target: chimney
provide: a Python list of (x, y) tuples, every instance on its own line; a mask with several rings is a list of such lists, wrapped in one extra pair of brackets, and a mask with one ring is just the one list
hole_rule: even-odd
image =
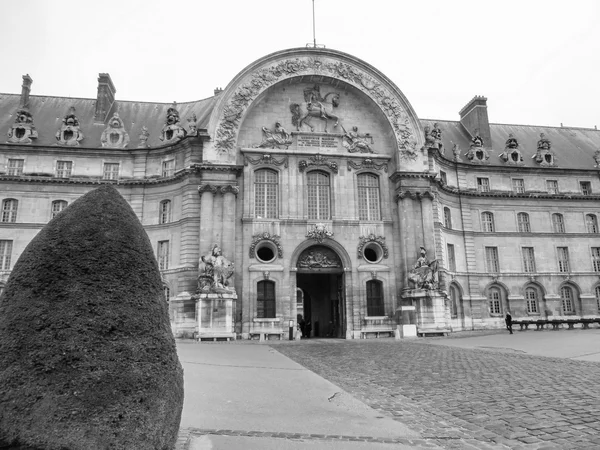
[(23, 80), (21, 96), (20, 101), (19, 108), (28, 108), (29, 104), (29, 97), (33, 80), (28, 74), (22, 76)]
[(214, 96), (217, 96), (221, 94), (223, 90), (222, 88), (218, 87), (214, 89)]
[(104, 123), (112, 108), (115, 101), (116, 90), (109, 74), (107, 73), (100, 73), (98, 79), (98, 89), (94, 120), (96, 122)]
[(472, 136), (475, 129), (479, 129), (479, 134), (484, 142), (484, 147), (488, 148), (492, 148), (491, 135), (487, 110), (487, 98), (482, 96), (475, 96), (466, 106), (461, 109), (459, 113), (460, 117), (460, 122), (463, 126)]

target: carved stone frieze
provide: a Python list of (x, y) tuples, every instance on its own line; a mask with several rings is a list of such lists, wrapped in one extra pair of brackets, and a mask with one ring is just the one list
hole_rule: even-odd
[(341, 268), (342, 264), (337, 254), (329, 248), (317, 246), (318, 247), (312, 247), (306, 250), (299, 256), (298, 260), (297, 267), (303, 269), (320, 269)]
[(221, 153), (229, 153), (233, 150), (242, 115), (249, 104), (263, 91), (274, 84), (284, 79), (307, 74), (313, 74), (329, 76), (343, 80), (369, 95), (379, 106), (386, 116), (394, 131), (400, 152), (400, 156), (404, 159), (416, 159), (416, 139), (407, 113), (390, 89), (357, 67), (348, 63), (312, 57), (304, 57), (281, 61), (270, 66), (254, 71), (246, 83), (240, 85), (230, 98), (225, 106), (217, 127), (215, 135), (215, 149)]
[(383, 257), (388, 259), (389, 253), (388, 247), (385, 242), (385, 237), (381, 236), (377, 236), (371, 232), (368, 236), (363, 236), (359, 237), (359, 243), (357, 249), (358, 258), (363, 258), (363, 253), (364, 247), (368, 244), (372, 242), (379, 244), (383, 251)]
[(31, 144), (33, 139), (37, 139), (38, 135), (33, 123), (33, 118), (30, 112), (26, 108), (17, 109), (15, 122), (8, 131), (8, 143), (12, 143)]
[(147, 127), (143, 126), (139, 136), (139, 143), (137, 147), (138, 148), (148, 148), (149, 146), (147, 143), (149, 136), (149, 132)]
[(329, 230), (327, 225), (323, 223), (317, 223), (312, 226), (312, 228), (308, 230), (306, 234), (306, 238), (315, 240), (321, 244), (325, 239), (329, 238), (333, 238), (334, 233)]
[(351, 131), (347, 132), (344, 128), (343, 146), (347, 149), (349, 153), (377, 153), (370, 146), (374, 144), (373, 136), (369, 133), (359, 133), (357, 127), (353, 126)]
[(101, 143), (102, 147), (115, 148), (125, 148), (129, 143), (129, 136), (125, 129), (123, 120), (119, 117), (118, 113), (115, 112), (109, 122), (109, 126), (104, 130), (101, 136)]
[(281, 124), (278, 120), (275, 124), (274, 130), (270, 130), (266, 127), (262, 127), (263, 137), (263, 141), (254, 147), (261, 148), (272, 148), (272, 149), (284, 147), (286, 150), (292, 144), (292, 140), (290, 135)]
[(249, 163), (253, 165), (263, 165), (263, 164), (279, 166), (283, 165), (286, 169), (288, 166), (288, 157), (282, 158), (280, 161), (269, 154), (264, 154), (257, 158), (253, 158), (249, 156), (244, 156), (244, 166), (248, 166)]
[(270, 241), (276, 246), (279, 259), (283, 257), (283, 249), (280, 240), (280, 236), (276, 235), (272, 235), (268, 232), (263, 232), (252, 237), (252, 242), (250, 246), (249, 253), (250, 258), (255, 258), (255, 250), (257, 245), (261, 242), (266, 241)]
[(180, 120), (179, 113), (176, 108), (176, 103), (174, 102), (172, 106), (167, 110), (167, 115), (165, 125), (161, 131), (161, 136), (158, 138), (165, 143), (173, 143), (178, 141), (182, 139), (187, 135), (187, 131), (179, 124)]
[(388, 164), (385, 162), (379, 164), (372, 159), (367, 158), (358, 163), (352, 160), (348, 160), (347, 165), (348, 171), (351, 171), (351, 169), (359, 170), (361, 169), (365, 169), (382, 170), (387, 173), (388, 171)]
[(84, 137), (83, 133), (80, 129), (79, 121), (75, 114), (75, 108), (71, 107), (62, 122), (61, 128), (57, 132), (55, 135), (59, 145), (72, 146), (79, 146)]
[(329, 168), (332, 172), (337, 174), (339, 170), (338, 163), (334, 161), (327, 160), (324, 156), (318, 154), (310, 157), (308, 161), (304, 160), (299, 160), (298, 167), (300, 172), (304, 172), (308, 167), (313, 166), (325, 166)]

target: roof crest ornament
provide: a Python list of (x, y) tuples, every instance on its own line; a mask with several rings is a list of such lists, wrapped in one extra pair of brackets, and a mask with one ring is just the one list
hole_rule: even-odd
[(72, 146), (79, 146), (84, 137), (83, 133), (80, 129), (80, 122), (75, 114), (76, 110), (72, 105), (67, 114), (62, 121), (62, 126), (57, 132), (55, 136), (58, 142), (57, 145)]

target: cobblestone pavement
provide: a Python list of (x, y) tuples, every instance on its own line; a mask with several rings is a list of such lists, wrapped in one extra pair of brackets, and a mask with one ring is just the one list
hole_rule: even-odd
[(382, 413), (388, 414), (420, 433), (422, 438), (448, 449), (600, 449), (600, 364), (588, 362), (482, 350), (465, 349), (434, 345), (423, 342), (411, 342), (383, 339), (362, 341), (317, 340), (271, 345), (278, 351), (330, 381)]

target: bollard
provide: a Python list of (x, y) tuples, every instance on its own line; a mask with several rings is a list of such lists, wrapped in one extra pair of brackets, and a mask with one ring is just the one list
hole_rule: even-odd
[(290, 341), (294, 339), (293, 332), (294, 334), (294, 320), (290, 320), (289, 323), (289, 339)]

